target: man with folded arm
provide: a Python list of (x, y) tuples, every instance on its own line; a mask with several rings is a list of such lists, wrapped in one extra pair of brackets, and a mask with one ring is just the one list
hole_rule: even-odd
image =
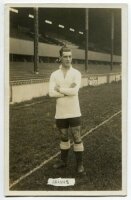
[(66, 46), (65, 46), (60, 49), (60, 56), (61, 64), (59, 68), (59, 69), (52, 73), (50, 78), (49, 85), (49, 96), (52, 97), (56, 97), (56, 112), (55, 117), (56, 121), (56, 125), (59, 130), (60, 134), (61, 141), (60, 142), (61, 158), (59, 162), (54, 165), (54, 168), (58, 169), (59, 168), (65, 167), (67, 166), (68, 154), (70, 148), (69, 129), (70, 128), (73, 138), (73, 148), (76, 158), (76, 169), (77, 173), (84, 173), (83, 159), (82, 157), (84, 149), (83, 143), (81, 139), (81, 132), (80, 128), (81, 124), (81, 114), (78, 96), (78, 92), (81, 84), (81, 73), (77, 70), (73, 68), (71, 64), (72, 62), (72, 54), (71, 49), (70, 49)]

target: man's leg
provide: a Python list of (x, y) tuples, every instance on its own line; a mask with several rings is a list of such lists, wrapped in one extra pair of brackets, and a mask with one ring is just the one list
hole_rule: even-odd
[(77, 170), (78, 173), (82, 173), (84, 172), (83, 159), (83, 154), (84, 148), (83, 143), (81, 139), (80, 128), (80, 126), (75, 126), (77, 127), (71, 127), (71, 131), (73, 136), (74, 144), (74, 150), (76, 158)]
[[(66, 167), (67, 164), (68, 154), (70, 147), (70, 141), (68, 137), (68, 121), (64, 120), (57, 120), (56, 123), (60, 133), (60, 137), (61, 139), (60, 143), (61, 157), (60, 162), (55, 164), (54, 167), (55, 168), (59, 168)], [(65, 128), (62, 128), (63, 127)]]

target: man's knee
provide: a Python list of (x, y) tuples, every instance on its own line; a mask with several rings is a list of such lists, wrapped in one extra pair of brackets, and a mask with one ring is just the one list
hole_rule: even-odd
[(73, 136), (74, 143), (73, 148), (75, 152), (80, 152), (84, 151), (84, 148), (83, 143), (81, 139), (80, 126), (76, 127), (71, 127), (71, 131)]
[(64, 150), (68, 150), (70, 147), (70, 141), (68, 137), (68, 129), (59, 129), (61, 135), (60, 148), (60, 149)]
[(73, 136), (74, 143), (78, 144), (82, 142), (81, 138), (80, 127), (80, 126), (76, 127), (71, 127), (71, 131)]
[(69, 140), (68, 137), (68, 129), (59, 129), (61, 140), (61, 141), (66, 142)]

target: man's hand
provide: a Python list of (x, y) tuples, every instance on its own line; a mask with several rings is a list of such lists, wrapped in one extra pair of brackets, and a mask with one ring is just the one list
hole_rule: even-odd
[(72, 83), (70, 86), (70, 88), (74, 88), (76, 85), (76, 83)]
[(58, 92), (60, 92), (60, 86), (55, 86), (54, 90)]

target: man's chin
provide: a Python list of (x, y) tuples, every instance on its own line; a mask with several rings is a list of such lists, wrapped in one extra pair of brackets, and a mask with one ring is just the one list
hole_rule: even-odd
[(71, 66), (70, 62), (68, 65), (68, 63), (63, 66), (66, 68), (70, 68)]

